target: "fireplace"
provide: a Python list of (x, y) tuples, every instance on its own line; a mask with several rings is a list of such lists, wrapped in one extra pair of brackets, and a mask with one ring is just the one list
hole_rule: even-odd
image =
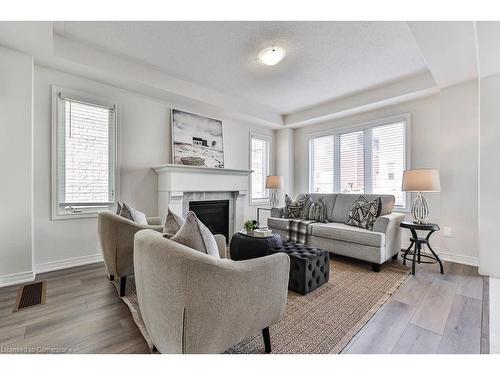
[(189, 210), (194, 212), (201, 222), (214, 234), (223, 234), (228, 242), (229, 238), (229, 200), (204, 200), (202, 201), (189, 201)]

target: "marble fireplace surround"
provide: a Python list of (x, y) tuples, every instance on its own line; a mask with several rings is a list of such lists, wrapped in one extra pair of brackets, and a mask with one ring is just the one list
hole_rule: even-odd
[(168, 207), (177, 214), (185, 217), (188, 211), (190, 201), (218, 200), (229, 200), (229, 233), (234, 233), (243, 227), (245, 215), (245, 201), (248, 193), (250, 170), (245, 170), (221, 168), (209, 168), (171, 164), (165, 164), (153, 167), (158, 177), (158, 214), (164, 219)]

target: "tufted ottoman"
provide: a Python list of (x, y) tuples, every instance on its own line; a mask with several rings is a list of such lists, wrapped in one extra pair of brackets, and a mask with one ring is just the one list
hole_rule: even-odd
[(272, 248), (267, 252), (270, 254), (279, 253), (279, 252), (288, 254), (290, 258), (290, 265), (289, 290), (305, 295), (319, 287), (328, 281), (329, 277), (329, 255), (327, 251), (317, 248), (308, 247), (303, 244), (298, 243), (288, 242), (279, 247)]

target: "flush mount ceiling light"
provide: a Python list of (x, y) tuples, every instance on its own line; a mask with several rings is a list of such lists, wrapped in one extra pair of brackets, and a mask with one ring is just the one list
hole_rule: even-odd
[(285, 52), (284, 48), (272, 46), (274, 47), (269, 47), (264, 49), (260, 51), (258, 55), (258, 59), (264, 64), (270, 66), (276, 65), (277, 64), (283, 60), (285, 56)]

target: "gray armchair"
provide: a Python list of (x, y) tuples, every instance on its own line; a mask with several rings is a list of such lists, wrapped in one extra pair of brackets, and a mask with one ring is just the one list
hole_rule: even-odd
[(159, 232), (163, 232), (163, 225), (161, 225), (161, 219), (153, 217), (147, 219), (149, 225), (141, 225), (125, 218), (110, 212), (103, 212), (98, 214), (98, 235), (105, 263), (110, 276), (110, 280), (114, 280), (114, 276), (120, 278), (120, 296), (124, 296), (126, 287), (126, 277), (134, 274), (133, 256), (134, 234), (143, 229), (151, 229)]
[(151, 230), (145, 230), (136, 234), (134, 257), (135, 277), (138, 300), (143, 320), (155, 347), (162, 353), (219, 353), (260, 331), (263, 333), (266, 352), (271, 352), (269, 326), (281, 318), (286, 306), (289, 271), (289, 257), (283, 253), (238, 262), (227, 259), (218, 259), (167, 239), (163, 238), (161, 234)]

